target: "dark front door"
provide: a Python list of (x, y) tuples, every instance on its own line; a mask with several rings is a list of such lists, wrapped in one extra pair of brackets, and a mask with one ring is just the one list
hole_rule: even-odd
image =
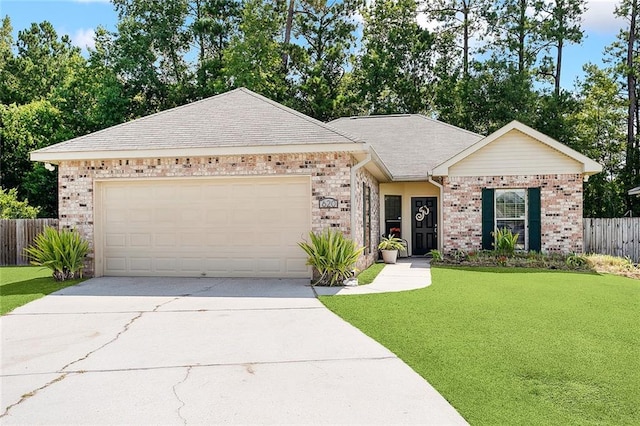
[(437, 197), (411, 197), (412, 213), (412, 255), (424, 255), (433, 249), (437, 249)]

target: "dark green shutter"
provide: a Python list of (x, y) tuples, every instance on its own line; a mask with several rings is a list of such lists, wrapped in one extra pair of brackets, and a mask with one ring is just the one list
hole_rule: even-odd
[(494, 230), (494, 189), (488, 188), (483, 188), (482, 191), (482, 249), (487, 250), (494, 250), (493, 246), (494, 238), (492, 234)]
[(541, 249), (541, 203), (540, 188), (528, 188), (528, 217), (529, 239), (529, 250), (534, 250), (539, 252)]

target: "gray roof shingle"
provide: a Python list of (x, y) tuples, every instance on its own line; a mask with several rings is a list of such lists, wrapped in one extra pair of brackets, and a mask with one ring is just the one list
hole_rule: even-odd
[(437, 165), (452, 157), (485, 137), (417, 114), (402, 115), (366, 116), (341, 118), (330, 122), (329, 125), (347, 133), (352, 134), (366, 141), (371, 145), (388, 168), (394, 179), (426, 178)]
[(244, 88), (240, 88), (225, 93), (134, 120), (41, 149), (37, 152), (48, 153), (160, 149), (290, 145), (295, 144), (360, 143), (363, 142), (308, 116), (286, 107)]

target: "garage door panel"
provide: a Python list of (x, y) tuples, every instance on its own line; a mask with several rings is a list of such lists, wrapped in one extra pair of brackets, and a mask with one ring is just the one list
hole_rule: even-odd
[(129, 257), (128, 260), (129, 266), (129, 270), (135, 273), (137, 272), (142, 273), (152, 273), (152, 266), (153, 260), (149, 257)]
[(309, 234), (311, 213), (309, 177), (257, 177), (184, 180), (145, 180), (126, 182), (101, 182), (102, 252), (105, 275), (228, 276), (309, 277), (309, 271), (297, 243)]
[(127, 259), (123, 257), (113, 257), (107, 256), (105, 259), (105, 266), (107, 270), (113, 273), (127, 273)]

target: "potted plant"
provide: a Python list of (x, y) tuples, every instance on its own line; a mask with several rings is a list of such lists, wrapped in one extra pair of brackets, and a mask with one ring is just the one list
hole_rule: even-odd
[(404, 246), (401, 239), (396, 237), (392, 233), (387, 236), (383, 236), (377, 248), (382, 252), (383, 261), (388, 264), (395, 264), (397, 259), (398, 253), (399, 250), (404, 248)]

